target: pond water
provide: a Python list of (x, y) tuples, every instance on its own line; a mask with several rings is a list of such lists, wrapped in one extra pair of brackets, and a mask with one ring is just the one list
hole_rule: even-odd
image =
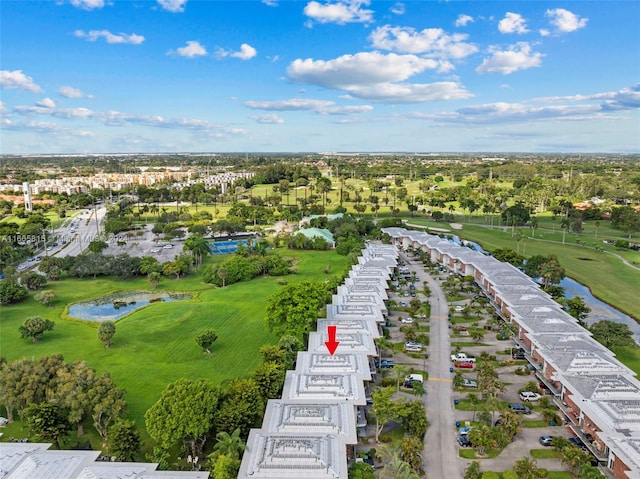
[(458, 236), (449, 234), (443, 234), (444, 238), (452, 242), (457, 245), (462, 246), (468, 247), (473, 250), (485, 255), (489, 254), (477, 243), (472, 241), (466, 240), (461, 240)]
[(611, 306), (601, 301), (593, 296), (587, 287), (570, 278), (565, 278), (558, 284), (565, 289), (565, 296), (569, 299), (575, 296), (580, 296), (591, 310), (584, 322), (590, 325), (596, 322), (604, 320), (609, 320), (626, 324), (634, 334), (634, 338), (640, 345), (640, 324), (629, 316), (617, 310)]
[(98, 322), (102, 322), (108, 320), (115, 321), (143, 307), (155, 302), (172, 302), (191, 298), (191, 295), (187, 294), (160, 292), (156, 293), (150, 292), (134, 292), (117, 293), (89, 301), (77, 303), (70, 306), (67, 314), (73, 318)]

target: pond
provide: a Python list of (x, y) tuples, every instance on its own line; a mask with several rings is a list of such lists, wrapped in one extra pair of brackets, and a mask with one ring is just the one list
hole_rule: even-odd
[(485, 255), (490, 254), (484, 250), (478, 243), (472, 241), (466, 240), (461, 240), (457, 235), (445, 234), (442, 236), (449, 241), (450, 241), (457, 245), (466, 247)]
[(596, 322), (604, 320), (609, 320), (621, 323), (626, 324), (633, 333), (635, 341), (640, 344), (640, 324), (629, 316), (617, 310), (613, 307), (601, 301), (593, 296), (587, 287), (570, 278), (564, 278), (558, 285), (563, 287), (565, 292), (565, 296), (569, 299), (575, 296), (580, 296), (591, 310), (584, 322), (590, 325)]
[(77, 303), (70, 306), (67, 315), (73, 318), (97, 322), (109, 321), (115, 321), (143, 307), (156, 302), (172, 302), (191, 298), (190, 294), (160, 292), (150, 292), (130, 291), (118, 293), (88, 301)]

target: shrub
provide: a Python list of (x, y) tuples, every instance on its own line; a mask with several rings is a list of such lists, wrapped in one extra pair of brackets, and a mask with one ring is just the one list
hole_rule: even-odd
[(498, 473), (491, 471), (485, 471), (487, 472), (483, 472), (481, 478), (484, 479), (500, 479), (500, 477)]
[(503, 479), (518, 479), (518, 476), (516, 472), (512, 470), (507, 470), (502, 473)]

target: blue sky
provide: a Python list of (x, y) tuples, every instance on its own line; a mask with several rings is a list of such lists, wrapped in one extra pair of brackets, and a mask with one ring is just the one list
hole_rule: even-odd
[(6, 0), (0, 2), (1, 153), (360, 151), (455, 152), (474, 151), (527, 152), (640, 152), (640, 1), (487, 2), (437, 1), (378, 2), (363, 0), (320, 1), (90, 0), (28, 1)]

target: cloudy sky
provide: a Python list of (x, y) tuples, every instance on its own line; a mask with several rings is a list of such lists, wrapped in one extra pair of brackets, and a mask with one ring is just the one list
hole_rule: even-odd
[(439, 1), (380, 2), (365, 0), (297, 1), (109, 0), (7, 1), (1, 4), (0, 63), (0, 153), (132, 152), (387, 151), (426, 152), (498, 151), (529, 152), (640, 152), (640, 1), (487, 2)]

